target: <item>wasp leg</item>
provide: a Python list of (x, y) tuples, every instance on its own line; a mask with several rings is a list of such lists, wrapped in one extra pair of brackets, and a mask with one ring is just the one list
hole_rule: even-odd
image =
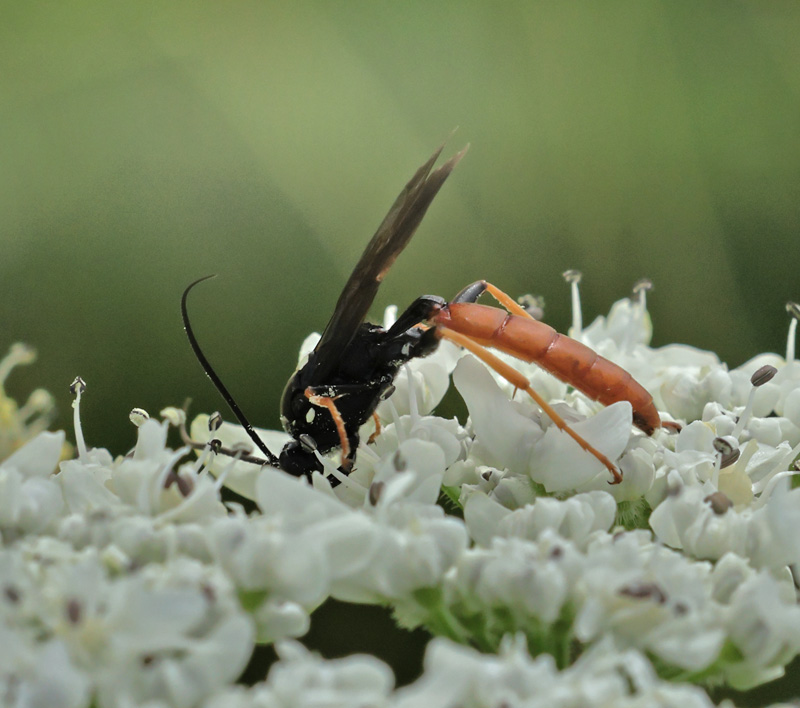
[(534, 319), (527, 310), (520, 305), (509, 295), (492, 284), (482, 279), (467, 286), (455, 296), (452, 302), (457, 303), (475, 303), (484, 292), (487, 292), (495, 298), (510, 313), (530, 319)]
[(423, 295), (414, 300), (401, 314), (392, 326), (388, 329), (386, 334), (389, 339), (400, 337), (413, 328), (429, 319), (433, 316), (447, 304), (443, 298), (437, 296)]
[[(348, 416), (346, 406), (344, 414), (336, 402), (340, 398), (362, 394), (366, 391), (374, 391), (376, 396), (381, 392), (388, 390), (392, 382), (392, 376), (384, 376), (377, 379), (362, 383), (350, 384), (336, 384), (325, 386), (309, 387), (305, 389), (304, 394), (311, 404), (324, 408), (328, 411), (334, 424), (340, 447), (342, 451), (342, 469), (345, 473), (350, 471), (354, 463), (359, 440), (358, 428)], [(375, 436), (381, 431), (378, 423)]]
[(380, 419), (377, 413), (374, 411), (372, 415), (375, 426), (375, 430), (370, 436), (366, 444), (372, 444), (380, 435), (382, 431)]
[(304, 394), (309, 401), (314, 405), (326, 408), (329, 412), (334, 422), (340, 441), (340, 445), (342, 452), (342, 466), (345, 472), (349, 472), (353, 463), (351, 456), (351, 452), (350, 443), (343, 417), (336, 406), (335, 401), (338, 395), (333, 397), (315, 394), (313, 388), (310, 387), (305, 390)]
[(518, 389), (524, 390), (550, 418), (556, 426), (575, 440), (581, 448), (590, 453), (604, 465), (613, 476), (612, 484), (619, 484), (622, 480), (622, 475), (613, 463), (604, 455), (573, 430), (569, 426), (559, 414), (533, 389), (528, 379), (511, 366), (507, 364), (465, 335), (458, 333), (441, 326), (437, 330), (438, 336), (452, 341), (475, 355)]

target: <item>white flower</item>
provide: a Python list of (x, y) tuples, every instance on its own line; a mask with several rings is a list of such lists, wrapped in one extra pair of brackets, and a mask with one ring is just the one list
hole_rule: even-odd
[(577, 495), (566, 500), (543, 497), (512, 512), (480, 491), (470, 496), (464, 508), (464, 517), (471, 537), (480, 545), (488, 545), (494, 537), (522, 538), (534, 541), (547, 529), (553, 530), (582, 549), (594, 531), (607, 531), (614, 522), (617, 507), (612, 496), (605, 492), (596, 491)]
[[(429, 502), (415, 501), (409, 490), (429, 490), (426, 485), (419, 486), (412, 468), (385, 482), (378, 481), (371, 492), (371, 501), (363, 509), (354, 510), (327, 491), (313, 488), (306, 483), (277, 470), (265, 470), (258, 481), (257, 494), (262, 513), (274, 523), (280, 523), (290, 530), (301, 531), (325, 553), (331, 573), (331, 595), (348, 601), (373, 602), (406, 597), (415, 590), (436, 585), (467, 544), (466, 530), (459, 520), (446, 516), (441, 508)], [(433, 454), (439, 450), (433, 444), (410, 440), (400, 448), (411, 462), (418, 454), (414, 449), (429, 449)]]
[(206, 708), (352, 708), (359, 706), (374, 708), (388, 707), (394, 681), (391, 669), (382, 662), (370, 656), (356, 655), (334, 660), (325, 660), (307, 650), (296, 642), (282, 641), (275, 646), (280, 660), (271, 667), (266, 681), (247, 690), (241, 687), (222, 692), (202, 705)]
[(32, 637), (22, 632), (0, 625), (0, 705), (12, 707), (84, 708), (90, 704), (90, 681), (87, 675), (76, 667), (71, 661), (64, 643), (57, 639), (36, 642)]
[[(25, 403), (21, 406), (5, 392), (5, 383), (12, 370), (18, 366), (32, 364), (36, 358), (36, 351), (22, 343), (14, 343), (8, 352), (0, 361), (0, 460), (4, 459), (45, 430), (54, 417), (55, 409), (53, 396), (42, 388), (32, 392)], [(62, 443), (62, 454), (68, 456), (72, 447)]]
[(671, 547), (680, 549), (695, 558), (717, 560), (727, 553), (731, 552), (748, 559), (755, 568), (769, 568), (778, 571), (787, 566), (800, 562), (800, 552), (796, 540), (800, 534), (800, 489), (790, 491), (780, 490), (773, 492), (765, 504), (759, 507), (738, 507), (723, 493), (716, 491), (709, 482), (702, 486), (675, 486), (674, 491), (650, 515), (650, 524), (659, 539)]
[[(542, 422), (538, 424), (531, 415), (530, 409), (508, 399), (495, 383), (486, 368), (469, 356), (459, 362), (453, 375), (456, 386), (467, 404), (477, 440), (470, 453), (487, 464), (509, 469), (517, 474), (528, 474), (533, 481), (543, 485), (548, 492), (564, 491), (583, 485), (599, 476), (608, 477), (608, 472), (602, 463), (583, 449), (570, 437), (554, 425), (542, 414), (537, 414)], [(602, 409), (589, 419), (574, 422), (569, 409), (559, 408), (559, 413), (566, 415), (572, 429), (613, 461), (621, 455), (631, 435), (631, 408), (628, 402), (620, 402)]]
[(494, 708), (498, 706), (529, 706), (533, 708), (547, 708), (553, 706), (640, 708), (712, 708), (713, 704), (700, 688), (659, 680), (645, 656), (633, 651), (619, 651), (609, 642), (605, 642), (564, 670), (558, 670), (552, 657), (547, 655), (532, 659), (527, 653), (524, 638), (517, 636), (504, 641), (497, 655), (487, 655), (442, 639), (433, 639), (426, 652), (423, 676), (414, 684), (398, 690), (391, 708), (451, 708), (457, 704), (475, 708)]
[(309, 615), (328, 595), (330, 589), (331, 573), (324, 546), (317, 543), (312, 533), (293, 529), (280, 518), (234, 516), (214, 522), (205, 532), (214, 563), (232, 579), (238, 589), (240, 600), (256, 620), (258, 640), (264, 643), (289, 636), (300, 636), (306, 632), (310, 622)]
[(741, 689), (748, 688), (783, 675), (783, 666), (793, 659), (800, 650), (800, 609), (797, 605), (796, 593), (790, 580), (780, 584), (769, 572), (763, 571), (746, 578), (734, 592), (730, 602), (731, 618), (728, 624), (730, 636), (743, 658), (741, 663), (735, 663), (727, 669), (727, 679), (732, 685)]
[(112, 460), (105, 450), (92, 450), (87, 459), (80, 458), (62, 463), (58, 479), (68, 511), (84, 515), (101, 511), (110, 515), (137, 514), (158, 518), (162, 523), (203, 521), (226, 514), (219, 495), (220, 484), (201, 468), (199, 463), (178, 465), (179, 461), (189, 451), (185, 449), (175, 452), (166, 446), (168, 424), (148, 419), (138, 429), (138, 441), (132, 456)]
[[(469, 626), (474, 638), (486, 643), (486, 648), (496, 647), (503, 634), (523, 629), (530, 636), (540, 636), (555, 630), (549, 627), (558, 619), (568, 599), (571, 584), (576, 580), (581, 561), (572, 545), (549, 531), (544, 531), (537, 544), (518, 538), (493, 538), (490, 547), (469, 549), (459, 558), (454, 570), (446, 579), (444, 595), (448, 613), (460, 618), (465, 628)], [(468, 632), (464, 639), (471, 639)]]
[(719, 656), (725, 637), (723, 609), (712, 602), (711, 565), (688, 561), (678, 554), (650, 544), (646, 534), (635, 532), (613, 537), (596, 537), (587, 550), (585, 565), (575, 591), (578, 609), (574, 630), (580, 641), (589, 641), (610, 632), (622, 646), (633, 646), (652, 653), (668, 663), (689, 671), (698, 671), (711, 665)]
[(14, 453), (0, 465), (0, 533), (7, 537), (16, 534), (39, 533), (51, 528), (61, 515), (64, 505), (59, 485), (52, 475), (58, 462), (64, 443), (64, 433), (43, 432)]
[[(151, 699), (164, 699), (174, 706), (189, 706), (237, 677), (251, 655), (253, 631), (251, 621), (242, 613), (228, 580), (218, 570), (183, 558), (164, 565), (152, 564), (131, 575), (111, 575), (93, 549), (77, 552), (52, 539), (37, 539), (0, 552), (0, 573), (11, 571), (12, 579), (0, 577), (5, 603), (0, 631), (13, 630), (27, 633), (27, 660), (24, 647), (19, 645), (23, 662), (14, 669), (22, 680), (35, 681), (29, 692), (46, 691), (48, 685), (64, 684), (65, 697), (78, 696), (83, 701), (90, 690), (98, 707), (132, 706)], [(53, 675), (36, 675), (23, 663), (40, 652), (53, 655)], [(86, 705), (75, 698), (73, 705)]]

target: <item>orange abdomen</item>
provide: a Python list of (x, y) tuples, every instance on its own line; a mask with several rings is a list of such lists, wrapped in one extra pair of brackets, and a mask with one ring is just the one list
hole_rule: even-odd
[(482, 345), (499, 350), (523, 361), (535, 363), (564, 382), (604, 405), (624, 400), (632, 403), (634, 424), (649, 435), (662, 424), (651, 395), (625, 370), (601, 356), (585, 345), (560, 333), (542, 322), (509, 313), (494, 307), (469, 303), (451, 303), (434, 318), (436, 324), (467, 336)]

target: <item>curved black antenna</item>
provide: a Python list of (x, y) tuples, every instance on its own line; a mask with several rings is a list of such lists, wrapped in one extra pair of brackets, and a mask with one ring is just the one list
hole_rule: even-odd
[(214, 385), (250, 438), (267, 459), (268, 464), (280, 468), (279, 459), (269, 449), (258, 435), (226, 387), (218, 376), (205, 356), (195, 336), (190, 324), (187, 308), (187, 296), (194, 287), (200, 283), (216, 276), (212, 274), (203, 277), (193, 282), (184, 290), (181, 300), (181, 311), (184, 328), (193, 351), (204, 371)]

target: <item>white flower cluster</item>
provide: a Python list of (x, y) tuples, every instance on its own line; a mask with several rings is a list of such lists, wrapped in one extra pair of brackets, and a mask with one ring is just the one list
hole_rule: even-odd
[[(614, 486), (609, 471), (499, 376), (446, 343), (429, 358), (413, 361), (398, 375), (396, 394), (380, 404), (381, 435), (360, 447), (355, 468), (345, 477), (334, 458), (321, 458), (325, 470), (310, 483), (276, 470), (213, 453), (219, 444), (235, 450), (248, 441), (239, 428), (199, 415), (189, 431), (195, 445), (218, 439), (194, 456), (188, 446), (173, 451), (166, 443), (171, 425), (183, 426), (181, 412), (166, 409), (162, 423), (137, 410), (138, 443), (124, 458), (85, 446), (78, 413), (83, 381), (74, 383), (77, 457), (64, 461), (65, 434), (41, 432), (27, 410), (5, 403), (17, 443), (6, 447), (0, 471), (0, 704), (14, 706), (243, 706), (593, 706), (711, 706), (705, 692), (687, 682), (748, 687), (776, 678), (800, 651), (800, 610), (793, 571), (800, 560), (800, 490), (793, 489), (794, 461), (800, 451), (800, 363), (794, 361), (794, 321), (786, 356), (763, 355), (730, 372), (713, 354), (675, 345), (656, 350), (649, 347), (650, 327), (642, 290), (635, 301), (622, 301), (584, 331), (577, 316), (571, 334), (626, 369), (651, 393), (666, 425), (649, 438), (631, 427), (631, 404), (622, 402), (604, 408), (532, 366), (514, 362), (575, 432), (618, 465), (624, 480)], [(390, 605), (404, 626), (424, 626), (434, 634), (422, 679), (396, 691), (389, 668), (370, 657), (325, 662), (285, 639), (305, 635), (315, 609), (327, 598)], [(232, 685), (246, 664), (256, 642), (277, 642), (281, 658), (265, 682), (249, 689)], [(448, 388), (451, 375), (470, 412), (467, 426), (429, 414)], [(256, 502), (257, 512), (221, 499), (223, 484)], [(283, 433), (260, 431), (268, 445), (278, 450), (286, 438)], [(365, 425), (363, 441), (375, 430)]]
[(525, 708), (549, 708), (553, 706), (611, 706), (626, 708), (713, 708), (713, 702), (697, 687), (672, 683), (659, 679), (646, 658), (634, 650), (618, 651), (608, 641), (594, 648), (566, 670), (559, 671), (552, 657), (545, 655), (533, 660), (529, 655), (523, 638), (508, 636), (495, 655), (486, 655), (443, 639), (434, 639), (427, 649), (423, 676), (412, 685), (392, 691), (393, 678), (388, 667), (368, 655), (330, 661), (321, 660), (295, 643), (284, 642), (278, 645), (280, 660), (272, 669), (266, 681), (249, 689), (237, 688), (217, 695), (204, 704), (204, 708), (301, 708), (308, 706), (324, 706), (328, 708), (351, 708), (356, 705), (377, 708), (495, 708), (499, 706), (519, 706)]

